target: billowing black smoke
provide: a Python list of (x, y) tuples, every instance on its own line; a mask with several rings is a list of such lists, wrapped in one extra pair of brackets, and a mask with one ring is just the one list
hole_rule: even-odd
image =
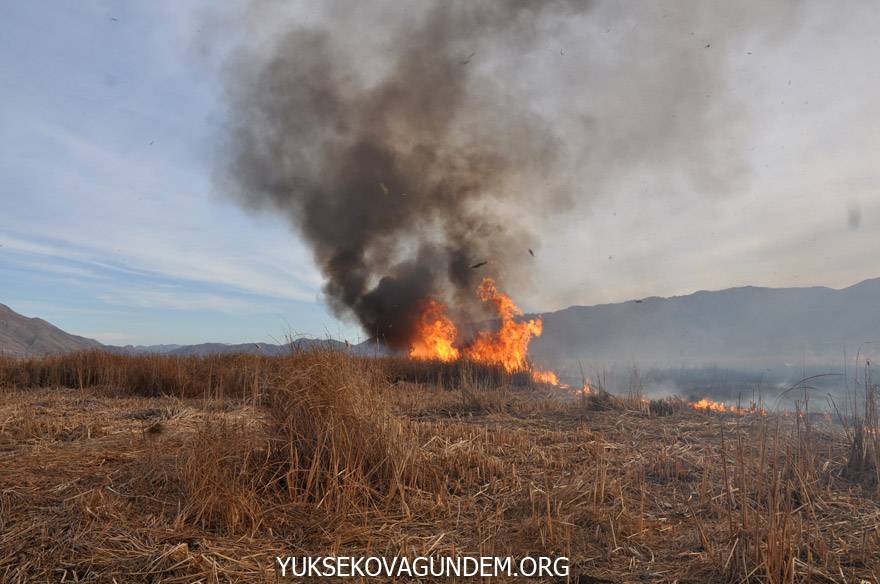
[(515, 54), (526, 54), (538, 38), (539, 23), (585, 10), (587, 4), (578, 1), (510, 0), (479, 2), (436, 2), (409, 26), (393, 30), (386, 41), (387, 66), (365, 70), (340, 50), (338, 34), (330, 28), (288, 30), (269, 54), (239, 56), (232, 73), (234, 127), (232, 175), (242, 196), (253, 206), (272, 206), (283, 211), (307, 240), (326, 279), (324, 291), (336, 315), (354, 315), (367, 333), (397, 347), (409, 341), (413, 318), (428, 295), (465, 302), (483, 276), (493, 275), (513, 257), (526, 258), (533, 237), (508, 213), (497, 212), (500, 202), (509, 210), (518, 198), (535, 196), (519, 187), (517, 176), (548, 174), (554, 159), (554, 140), (537, 115), (514, 106), (491, 81), (476, 74), (483, 49), (504, 44)]
[[(541, 253), (533, 231), (551, 228), (563, 212), (577, 208), (585, 246), (569, 252), (568, 258), (590, 253), (589, 201), (621, 196), (606, 212), (637, 213), (638, 200), (657, 197), (690, 201), (738, 191), (749, 174), (748, 88), (731, 86), (744, 60), (754, 59), (799, 28), (802, 1), (767, 2), (595, 0), (595, 5), (576, 0), (457, 0), (278, 2), (253, 0), (242, 20), (248, 35), (227, 68), (231, 137), (223, 157), (224, 186), (249, 206), (283, 213), (310, 246), (324, 276), (326, 299), (338, 316), (355, 316), (368, 334), (400, 347), (409, 339), (413, 317), (423, 299), (433, 294), (462, 312), (459, 321), (475, 320), (473, 290), (484, 275), (495, 276), (521, 300), (538, 295), (545, 305), (568, 283), (599, 279), (574, 261), (564, 265)], [(564, 282), (536, 281), (535, 274), (549, 265)]]

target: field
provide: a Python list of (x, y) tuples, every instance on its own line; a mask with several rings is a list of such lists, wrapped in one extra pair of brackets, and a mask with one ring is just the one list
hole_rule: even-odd
[(880, 583), (880, 484), (875, 389), (869, 382), (859, 421), (848, 415), (721, 415), (694, 411), (679, 401), (647, 402), (637, 394), (615, 398), (596, 387), (590, 395), (575, 395), (556, 388), (519, 384), (492, 369), (391, 359), (365, 360), (333, 352), (312, 352), (280, 358), (233, 356), (203, 358), (127, 357), (96, 352), (31, 360), (0, 359), (0, 582), (278, 582), (275, 555), (565, 555), (571, 559), (571, 583), (685, 582)]

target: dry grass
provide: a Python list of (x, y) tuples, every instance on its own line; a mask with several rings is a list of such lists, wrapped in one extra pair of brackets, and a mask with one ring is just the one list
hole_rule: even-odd
[(0, 388), (66, 387), (71, 388), (114, 387), (125, 393), (152, 397), (166, 395), (223, 399), (259, 396), (266, 387), (269, 380), (286, 359), (247, 355), (221, 355), (205, 357), (180, 357), (161, 355), (130, 356), (113, 354), (98, 350), (28, 359), (0, 356)]
[(679, 402), (644, 402), (639, 391), (619, 400), (606, 395), (573, 397), (550, 388), (521, 386), (459, 371), (455, 383), (439, 383), (436, 366), (358, 359), (328, 351), (281, 358), (227, 357), (206, 359), (138, 358), (90, 354), (25, 362), (0, 362), (0, 485), (0, 582), (258, 582), (275, 580), (274, 555), (563, 554), (572, 558), (572, 582), (877, 582), (880, 569), (880, 498), (874, 463), (876, 435), (863, 430), (877, 412), (863, 408), (858, 419), (848, 415), (849, 428), (811, 416), (715, 416), (689, 411)]

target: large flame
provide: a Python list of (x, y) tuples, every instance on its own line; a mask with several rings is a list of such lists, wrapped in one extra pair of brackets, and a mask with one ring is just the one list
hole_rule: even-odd
[(526, 370), (528, 366), (527, 358), (528, 347), (532, 337), (540, 336), (542, 332), (542, 319), (537, 319), (519, 322), (514, 319), (523, 313), (510, 297), (498, 290), (494, 280), (485, 277), (477, 291), (482, 301), (493, 305), (497, 314), (501, 321), (500, 328), (496, 331), (480, 331), (474, 340), (465, 350), (465, 355), (474, 361), (502, 366), (509, 373)]
[[(485, 278), (477, 290), (480, 299), (491, 306), (500, 320), (500, 327), (494, 331), (481, 331), (467, 346), (461, 346), (457, 328), (446, 312), (445, 305), (434, 299), (428, 299), (424, 304), (416, 324), (414, 337), (411, 343), (410, 356), (417, 359), (435, 359), (443, 361), (453, 361), (463, 356), (476, 362), (497, 365), (512, 373), (529, 370), (528, 347), (531, 339), (542, 334), (542, 322), (541, 318), (522, 321), (516, 319), (524, 313), (510, 297), (499, 290), (493, 278)], [(535, 381), (560, 386), (558, 377), (554, 372), (533, 370), (531, 374)]]
[(447, 315), (443, 304), (434, 299), (428, 299), (425, 303), (416, 325), (416, 333), (411, 345), (410, 356), (419, 359), (435, 359), (443, 361), (450, 361), (458, 359), (460, 355), (459, 349), (454, 346), (458, 335), (457, 327)]

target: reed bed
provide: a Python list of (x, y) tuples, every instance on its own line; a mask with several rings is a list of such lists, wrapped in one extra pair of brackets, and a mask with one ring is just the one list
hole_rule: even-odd
[(123, 355), (96, 350), (24, 359), (0, 355), (0, 388), (45, 388), (49, 387), (90, 388), (96, 387), (115, 388), (121, 392), (150, 397), (169, 395), (180, 397), (209, 397), (217, 399), (251, 397), (262, 393), (270, 379), (284, 363), (286, 358), (273, 358), (255, 355), (224, 355), (183, 357), (163, 355)]
[[(89, 354), (49, 360), (0, 363), (5, 386), (0, 402), (0, 582), (275, 582), (274, 555), (390, 555), (402, 554), (567, 555), (571, 560), (571, 582), (877, 583), (880, 573), (880, 496), (875, 473), (871, 402), (841, 422), (803, 415), (734, 416), (693, 411), (675, 400), (647, 401), (639, 396), (574, 396), (552, 387), (497, 384), (483, 375), (460, 375), (455, 383), (436, 384), (437, 365), (400, 364), (325, 351), (280, 358), (154, 359)], [(856, 450), (856, 427), (862, 427), (862, 450)], [(197, 379), (207, 370), (214, 381)]]

